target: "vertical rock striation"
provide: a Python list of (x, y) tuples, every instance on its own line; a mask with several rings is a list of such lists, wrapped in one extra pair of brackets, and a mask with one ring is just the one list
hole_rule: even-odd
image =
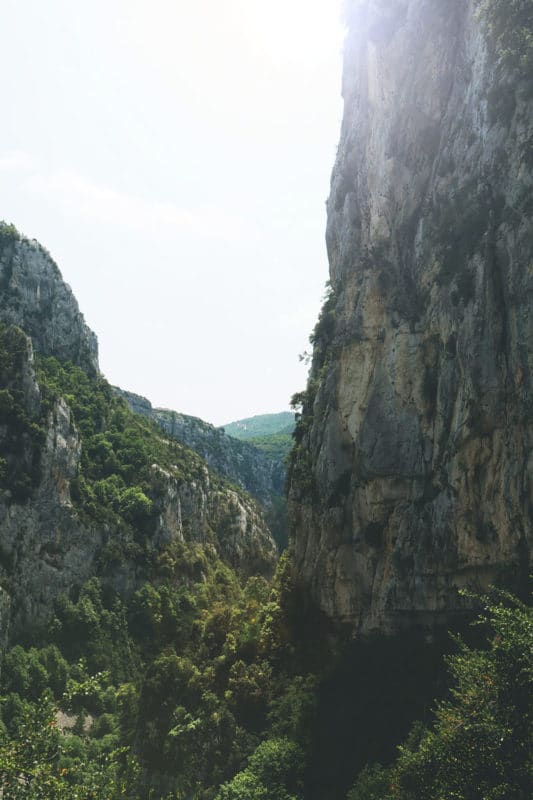
[[(22, 238), (13, 227), (0, 222), (0, 653), (11, 637), (44, 625), (51, 615), (55, 599), (96, 575), (127, 597), (146, 580), (158, 581), (181, 547), (199, 547), (210, 559), (221, 559), (243, 575), (272, 574), (279, 555), (262, 510), (250, 496), (225, 482), (191, 449), (171, 445), (163, 433), (149, 426), (141, 429), (130, 426), (134, 452), (130, 466), (133, 475), (143, 452), (154, 448), (164, 463), (152, 462), (142, 484), (149, 496), (152, 510), (149, 525), (103, 514), (105, 504), (101, 494), (94, 509), (85, 507), (80, 499), (79, 482), (87, 476), (83, 471), (83, 455), (91, 448), (91, 435), (77, 425), (75, 397), (49, 399), (46, 384), (38, 385), (33, 352), (54, 357), (60, 363), (70, 362), (80, 368), (77, 380), (86, 377), (100, 410), (94, 435), (106, 440), (114, 413), (129, 414), (124, 404), (112, 398), (111, 390), (99, 374), (97, 338), (85, 323), (78, 304), (53, 260), (39, 243)], [(141, 490), (139, 485), (126, 482), (110, 460), (109, 475), (114, 475), (123, 489)]]
[(62, 361), (70, 361), (93, 374), (98, 372), (98, 347), (96, 335), (87, 327), (76, 300), (70, 288), (63, 280), (59, 269), (47, 251), (35, 240), (31, 241), (19, 235), (13, 227), (0, 222), (0, 322), (18, 326), (31, 337), (34, 349), (45, 356), (53, 356)]
[(497, 0), (482, 4), (473, 0), (363, 0), (351, 4), (343, 83), (345, 111), (328, 206), (327, 242), (332, 290), (314, 334), (314, 355), (292, 462), (289, 494), (297, 571), (322, 609), (336, 622), (346, 623), (354, 634), (441, 623), (463, 606), (457, 587), (484, 587), (504, 570), (526, 572), (532, 542), (533, 346), (533, 107), (531, 61), (510, 52), (489, 32), (487, 11)]
[[(190, 451), (183, 450), (183, 459), (189, 463), (190, 475), (185, 479), (155, 463), (151, 465), (148, 492), (154, 499), (155, 516), (147, 550), (152, 560), (145, 553), (140, 557), (128, 551), (135, 530), (128, 530), (122, 523), (93, 518), (72, 501), (72, 483), (80, 474), (83, 443), (67, 403), (60, 397), (49, 412), (43, 412), (41, 392), (34, 370), (31, 342), (20, 329), (0, 327), (0, 471), (0, 545), (0, 653), (11, 635), (29, 633), (49, 620), (56, 598), (96, 575), (127, 597), (146, 580), (159, 580), (157, 558), (172, 550), (173, 545), (196, 543), (243, 574), (272, 574), (277, 560), (277, 549), (267, 525), (256, 503), (243, 492), (239, 493), (211, 473), (203, 461)], [(18, 417), (4, 404), (7, 393), (18, 401)], [(32, 482), (19, 484), (14, 480), (19, 476), (31, 476)], [(8, 471), (8, 488), (2, 488), (5, 478)], [(12, 353), (10, 368), (5, 367)]]

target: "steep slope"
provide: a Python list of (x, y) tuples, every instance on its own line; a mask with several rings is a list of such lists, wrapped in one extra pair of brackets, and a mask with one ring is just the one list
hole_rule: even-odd
[[(3, 494), (0, 500), (0, 576), (13, 609), (2, 625), (26, 631), (45, 622), (58, 595), (96, 575), (103, 577), (120, 593), (131, 594), (141, 580), (158, 577), (157, 559), (170, 558), (174, 549), (186, 543), (198, 543), (243, 573), (272, 572), (277, 552), (263, 518), (252, 500), (209, 472), (204, 462), (192, 451), (163, 439), (156, 426), (139, 420), (114, 394), (103, 378), (92, 378), (78, 368), (63, 364), (52, 358), (38, 360), (38, 382), (34, 370), (31, 343), (18, 328), (0, 327), (0, 351), (3, 363), (0, 450), (4, 463)], [(34, 481), (21, 483), (17, 475), (32, 475)]]
[(115, 394), (124, 399), (132, 411), (152, 420), (173, 439), (192, 449), (202, 457), (210, 468), (250, 494), (257, 500), (265, 514), (269, 527), (279, 547), (283, 549), (287, 543), (287, 507), (285, 490), (286, 470), (284, 458), (274, 457), (251, 443), (226, 435), (223, 429), (217, 428), (201, 419), (166, 409), (153, 408), (149, 400), (139, 395), (114, 387)]
[(57, 266), (48, 253), (38, 242), (22, 237), (13, 226), (0, 223), (0, 320), (5, 323), (16, 325), (25, 331), (32, 339), (34, 349), (45, 355), (52, 355), (61, 360), (69, 361), (95, 374), (98, 370), (98, 346), (96, 336), (87, 326), (69, 286), (64, 282)]
[[(258, 728), (265, 723), (271, 691), (271, 667), (261, 660), (280, 647), (268, 626), (279, 611), (268, 580), (277, 562), (277, 551), (263, 517), (250, 497), (209, 470), (199, 455), (168, 438), (155, 423), (132, 412), (101, 376), (91, 375), (70, 363), (32, 353), (31, 342), (19, 328), (0, 324), (0, 692), (1, 702), (0, 781), (5, 796), (19, 796), (19, 775), (40, 788), (52, 785), (40, 776), (39, 768), (53, 771), (62, 788), (53, 796), (68, 798), (117, 798), (117, 779), (131, 786), (125, 797), (166, 797), (180, 791), (209, 799), (220, 782), (230, 779), (256, 745)], [(60, 738), (53, 720), (70, 729), (78, 718), (79, 726)], [(42, 736), (51, 746), (43, 752)], [(61, 711), (49, 701), (52, 694)], [(13, 777), (13, 791), (6, 790)]]
[(292, 438), (292, 433), (283, 433), (271, 434), (263, 436), (255, 436), (247, 441), (272, 459), (285, 464), (292, 448), (293, 439)]
[(210, 467), (247, 491), (264, 505), (269, 507), (273, 498), (284, 496), (285, 471), (283, 464), (264, 456), (262, 452), (255, 447), (225, 434), (224, 429), (217, 428), (201, 419), (165, 409), (153, 408), (149, 400), (139, 395), (116, 388), (117, 394), (125, 400), (132, 410), (155, 421), (168, 435), (189, 447), (203, 457)]
[(279, 412), (281, 413), (259, 415), (225, 424), (222, 428), (227, 434), (236, 438), (247, 440), (259, 436), (265, 436), (273, 434), (286, 433), (292, 433), (294, 426), (294, 413), (290, 412)]
[(528, 3), (414, 0), (350, 2), (343, 86), (345, 111), (328, 206), (327, 244), (330, 262), (331, 292), (313, 336), (314, 356), (292, 459), (290, 486), (294, 549), (298, 573), (319, 605), (334, 621), (346, 623), (353, 633), (442, 623), (465, 605), (456, 588), (485, 586), (506, 570), (516, 576), (526, 572), (532, 543), (532, 401), (533, 181), (532, 12)]
[[(10, 229), (1, 252), (1, 264), (9, 275), (0, 298), (0, 584), (2, 593), (0, 636), (19, 635), (43, 625), (51, 615), (56, 598), (97, 575), (123, 596), (130, 595), (143, 581), (160, 579), (184, 547), (199, 545), (211, 559), (220, 559), (242, 574), (271, 574), (277, 559), (277, 549), (260, 509), (251, 497), (209, 470), (205, 462), (192, 450), (166, 438), (156, 425), (133, 414), (97, 371), (96, 339), (84, 324), (77, 305), (55, 265), (37, 244), (25, 241)], [(32, 340), (20, 328), (9, 324), (14, 318), (32, 334)]]

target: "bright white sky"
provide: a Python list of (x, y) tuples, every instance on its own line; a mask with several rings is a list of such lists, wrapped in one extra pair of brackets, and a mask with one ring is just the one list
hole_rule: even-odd
[(340, 0), (31, 0), (1, 0), (0, 55), (2, 82), (0, 141), (0, 216), (49, 249), (75, 293), (88, 323), (99, 336), (101, 369), (111, 382), (146, 396), (155, 404), (199, 416), (217, 424), (248, 416), (285, 409), (292, 394), (305, 386), (306, 368), (298, 360), (316, 320), (328, 272), (324, 240), (325, 206), (340, 124), (341, 51)]

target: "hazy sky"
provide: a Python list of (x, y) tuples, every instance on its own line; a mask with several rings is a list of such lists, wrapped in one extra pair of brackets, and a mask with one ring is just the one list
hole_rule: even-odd
[(340, 0), (1, 0), (0, 65), (2, 72), (2, 124), (0, 128), (0, 216), (49, 249), (76, 295), (87, 321), (99, 337), (101, 369), (111, 382), (147, 396), (155, 405), (170, 407), (220, 424), (234, 419), (287, 408), (290, 395), (304, 387), (306, 368), (298, 362), (317, 316), (328, 272), (324, 241), (326, 200), (340, 124), (341, 49)]

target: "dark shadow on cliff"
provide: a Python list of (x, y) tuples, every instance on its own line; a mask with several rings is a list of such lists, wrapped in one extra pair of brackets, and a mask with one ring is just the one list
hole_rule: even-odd
[(420, 632), (411, 632), (395, 637), (375, 637), (346, 645), (320, 686), (318, 704), (306, 777), (305, 800), (343, 800), (360, 770), (368, 763), (388, 763), (395, 757), (397, 744), (404, 740), (416, 720), (428, 721), (436, 700), (442, 696), (446, 688), (446, 670), (443, 656), (453, 650), (453, 643), (446, 630), (440, 630), (429, 643), (426, 635)]
[[(444, 697), (449, 687), (449, 672), (446, 656), (457, 652), (456, 636), (470, 646), (481, 650), (487, 647), (487, 627), (479, 623), (478, 614), (483, 605), (482, 597), (470, 595), (471, 606), (445, 624), (431, 629), (414, 628), (394, 636), (375, 635), (353, 641), (346, 632), (334, 627), (312, 602), (301, 585), (293, 595), (293, 624), (300, 633), (297, 648), (303, 662), (323, 676), (318, 686), (316, 710), (310, 732), (304, 800), (344, 800), (356, 777), (367, 764), (379, 763), (387, 766), (396, 758), (398, 745), (405, 741), (415, 722), (430, 723), (437, 703)], [(515, 596), (527, 604), (531, 596), (531, 578), (528, 571), (529, 563), (525, 561), (520, 570), (503, 568), (494, 581), (494, 586)]]

